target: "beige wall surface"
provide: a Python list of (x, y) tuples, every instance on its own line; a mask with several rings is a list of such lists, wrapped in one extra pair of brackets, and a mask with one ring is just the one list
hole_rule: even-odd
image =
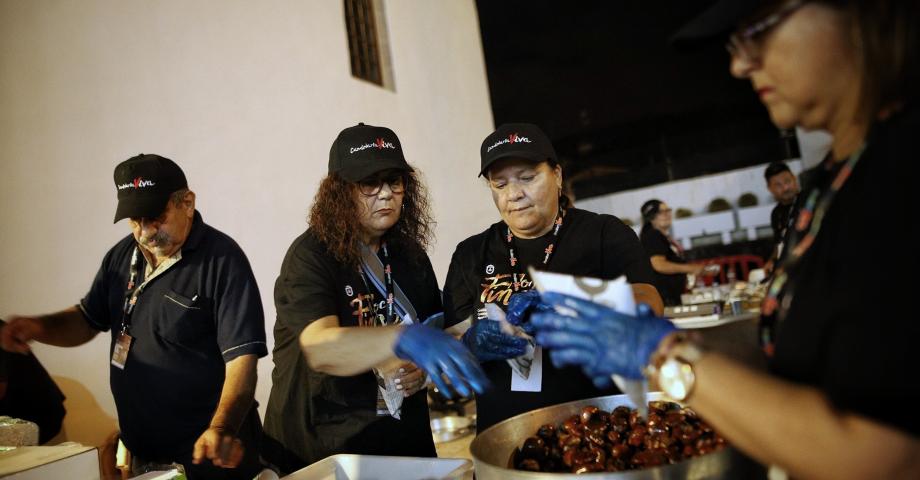
[[(330, 144), (339, 130), (360, 121), (392, 127), (401, 138), (408, 160), (423, 172), (433, 197), (438, 241), (430, 255), (442, 282), (455, 244), (498, 218), (484, 185), (477, 179), (479, 143), (493, 127), (474, 1), (385, 0), (395, 92), (351, 77), (341, 0), (197, 0), (0, 0), (0, 252), (0, 315), (46, 313), (74, 304), (85, 294), (105, 252), (129, 231), (124, 223), (112, 225), (115, 204), (112, 171), (116, 163), (138, 153), (158, 153), (176, 160), (184, 169), (206, 221), (234, 238), (249, 256), (261, 290), (270, 345), (274, 314), (272, 286), (289, 243), (306, 228), (305, 216), (318, 182), (325, 174)], [(66, 349), (35, 345), (35, 352), (51, 374), (75, 386), (66, 427), (69, 439), (93, 443), (112, 427), (115, 411), (108, 386), (108, 335), (100, 335), (86, 346)], [(261, 360), (257, 398), (264, 408), (270, 387), (271, 357)]]

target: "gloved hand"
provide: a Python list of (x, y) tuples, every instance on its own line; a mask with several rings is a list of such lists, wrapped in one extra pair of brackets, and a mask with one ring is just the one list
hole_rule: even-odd
[(394, 352), (397, 357), (411, 362), (426, 372), (441, 392), (446, 396), (453, 396), (441, 374), (446, 376), (454, 390), (462, 396), (469, 396), (474, 392), (483, 393), (488, 386), (489, 382), (474, 356), (458, 341), (443, 331), (419, 324), (412, 324), (405, 327), (399, 335), (394, 347)]
[(506, 311), (506, 320), (513, 325), (519, 326), (529, 335), (533, 336), (533, 328), (530, 324), (529, 320), (532, 313), (537, 312), (552, 312), (552, 307), (543, 302), (538, 291), (534, 290), (525, 291), (513, 294), (510, 299)]
[[(536, 341), (550, 350), (550, 356), (555, 366), (578, 365), (599, 386), (609, 382), (610, 375), (617, 374), (629, 379), (643, 379), (643, 369), (663, 338), (677, 329), (668, 319), (653, 316), (648, 306), (640, 305), (638, 316), (625, 315), (597, 303), (554, 292), (547, 292), (542, 295), (543, 301), (554, 307), (555, 313), (535, 313), (530, 320), (536, 331)], [(571, 314), (560, 314), (560, 310)]]
[(508, 334), (502, 331), (500, 322), (495, 320), (483, 319), (474, 322), (472, 326), (460, 337), (463, 343), (480, 362), (499, 360), (517, 357), (525, 353), (528, 342), (523, 338)]

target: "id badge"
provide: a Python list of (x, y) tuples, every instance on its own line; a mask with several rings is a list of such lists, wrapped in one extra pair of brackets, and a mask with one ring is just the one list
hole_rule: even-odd
[(126, 331), (122, 331), (116, 340), (113, 350), (111, 364), (122, 370), (124, 369), (128, 354), (133, 338)]

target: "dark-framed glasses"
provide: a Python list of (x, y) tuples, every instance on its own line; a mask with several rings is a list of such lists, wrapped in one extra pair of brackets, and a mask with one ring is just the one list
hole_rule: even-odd
[(759, 21), (741, 27), (729, 36), (726, 48), (732, 56), (749, 61), (759, 61), (762, 53), (762, 41), (764, 34), (775, 27), (807, 2), (803, 0), (798, 0), (787, 3), (781, 8)]
[(387, 184), (391, 192), (395, 194), (402, 193), (406, 190), (407, 178), (403, 173), (391, 173), (367, 178), (357, 182), (359, 190), (364, 196), (375, 196), (381, 191), (384, 184)]

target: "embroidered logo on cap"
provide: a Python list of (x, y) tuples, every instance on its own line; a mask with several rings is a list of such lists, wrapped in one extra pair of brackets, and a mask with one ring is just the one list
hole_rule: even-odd
[(532, 143), (528, 137), (519, 136), (517, 133), (513, 133), (506, 138), (498, 141), (494, 144), (488, 147), (487, 152), (489, 152), (493, 149), (497, 147), (505, 144), (524, 143)]
[(486, 273), (491, 275), (492, 274), (494, 273), (495, 269), (494, 265), (492, 264), (490, 264), (486, 266)]
[(396, 149), (395, 145), (391, 142), (387, 142), (382, 138), (377, 138), (374, 143), (369, 143), (355, 147), (351, 147), (349, 153), (355, 153), (369, 148), (386, 149)]
[(354, 292), (352, 286), (348, 285), (346, 285), (345, 290), (346, 295), (350, 297), (354, 295)]
[(156, 184), (153, 180), (146, 180), (141, 177), (136, 177), (133, 182), (122, 184), (117, 186), (117, 189), (120, 190), (131, 188), (137, 189), (142, 188), (155, 186)]

